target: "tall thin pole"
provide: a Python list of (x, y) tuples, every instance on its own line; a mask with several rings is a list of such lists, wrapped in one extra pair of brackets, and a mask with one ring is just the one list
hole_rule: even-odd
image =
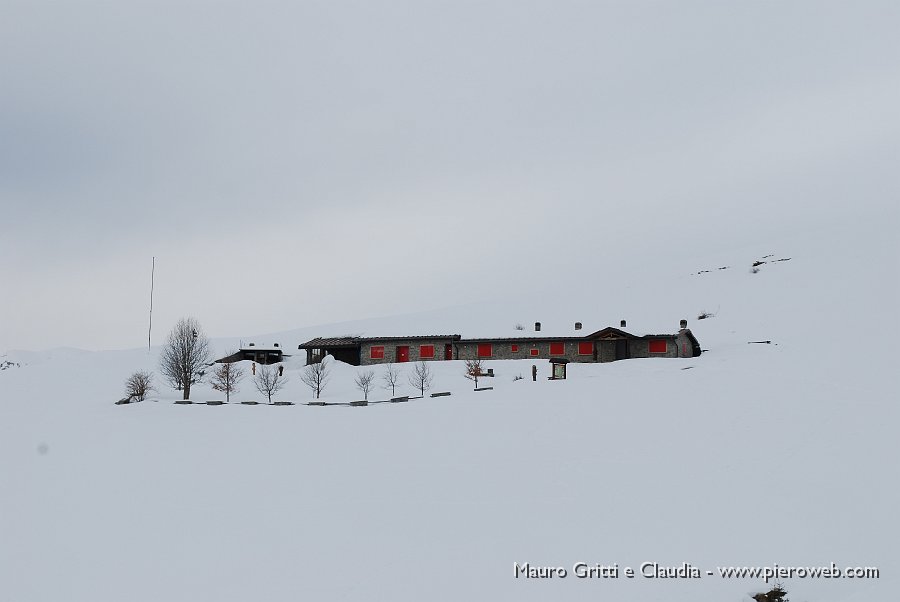
[(149, 317), (148, 340), (148, 352), (151, 347), (152, 319), (153, 301), (154, 278), (155, 272), (155, 255), (152, 259), (151, 278), (150, 303)]

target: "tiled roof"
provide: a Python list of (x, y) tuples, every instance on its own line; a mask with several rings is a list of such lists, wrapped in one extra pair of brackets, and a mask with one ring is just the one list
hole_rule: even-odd
[(442, 335), (424, 335), (402, 336), (374, 337), (363, 337), (359, 340), (365, 342), (390, 341), (415, 340), (429, 340), (433, 339), (450, 340), (460, 340), (462, 335), (454, 334), (444, 334)]
[(528, 343), (595, 340), (600, 334), (611, 334), (630, 339), (644, 339), (670, 337), (675, 337), (674, 333), (658, 334), (635, 335), (614, 327), (607, 327), (598, 331), (577, 336), (533, 336), (481, 337), (463, 338), (457, 334), (372, 337), (349, 336), (337, 337), (318, 337), (299, 345), (297, 349), (314, 349), (348, 347), (355, 347), (367, 343), (410, 341), (448, 340), (463, 343)]
[(356, 346), (361, 341), (360, 337), (317, 337), (298, 346), (298, 349), (311, 348), (340, 347)]
[(359, 337), (355, 336), (335, 337), (318, 337), (299, 345), (297, 349), (304, 349), (311, 348), (313, 349), (335, 347), (353, 347), (365, 343), (380, 342), (413, 340), (417, 341), (424, 340), (449, 340), (458, 341), (461, 337), (457, 334), (446, 334), (442, 335), (423, 335), (401, 336), (377, 337)]
[(488, 343), (506, 343), (529, 342), (550, 342), (573, 341), (582, 341), (586, 338), (582, 336), (565, 336), (561, 337), (546, 336), (542, 337), (513, 337), (491, 338), (468, 338), (459, 340), (462, 343), (477, 343), (481, 342)]

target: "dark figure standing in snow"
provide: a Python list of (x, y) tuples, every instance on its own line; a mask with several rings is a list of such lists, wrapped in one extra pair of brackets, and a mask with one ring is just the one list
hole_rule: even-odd
[(256, 363), (254, 362), (251, 367), (252, 371), (252, 375), (255, 375), (256, 371)]
[(533, 381), (537, 382), (536, 381), (537, 373), (537, 369), (536, 365), (533, 365), (532, 368), (532, 375)]
[(279, 365), (279, 376), (282, 376), (283, 374), (283, 369), (284, 369), (283, 365)]

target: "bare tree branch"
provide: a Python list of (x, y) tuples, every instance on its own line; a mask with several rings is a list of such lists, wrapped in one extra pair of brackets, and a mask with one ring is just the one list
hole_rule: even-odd
[(360, 390), (364, 393), (364, 399), (368, 400), (368, 395), (373, 386), (373, 383), (375, 376), (374, 370), (368, 370), (357, 375), (355, 379), (355, 383)]
[(267, 396), (269, 405), (272, 403), (272, 395), (282, 389), (287, 380), (282, 371), (274, 368), (268, 365), (261, 365), (257, 370), (254, 380), (254, 384), (260, 393)]
[(408, 379), (411, 386), (420, 391), (421, 395), (424, 397), (425, 392), (432, 387), (433, 376), (429, 367), (424, 361), (416, 363), (413, 374), (410, 375)]
[(386, 371), (382, 376), (382, 378), (385, 383), (385, 388), (390, 388), (392, 396), (396, 395), (396, 387), (399, 382), (400, 372), (394, 364), (390, 363), (386, 367)]
[(318, 399), (322, 390), (324, 390), (326, 384), (329, 376), (329, 371), (325, 362), (327, 358), (323, 358), (320, 362), (314, 363), (306, 366), (301, 374), (301, 381), (305, 384), (315, 393), (316, 399)]
[(226, 402), (230, 402), (230, 393), (238, 391), (237, 384), (242, 380), (245, 375), (244, 370), (237, 365), (232, 363), (224, 363), (215, 369), (211, 377), (210, 382), (212, 389), (226, 393)]
[(139, 371), (132, 374), (125, 382), (126, 394), (129, 400), (140, 401), (144, 401), (149, 393), (155, 390), (152, 384), (153, 374), (145, 371)]
[(480, 359), (470, 359), (465, 361), (465, 371), (464, 376), (468, 379), (474, 381), (476, 389), (478, 386), (478, 378), (484, 374), (483, 361)]
[(161, 352), (160, 359), (160, 369), (165, 378), (178, 390), (184, 389), (183, 399), (190, 399), (191, 384), (200, 382), (210, 362), (209, 340), (204, 334), (200, 325), (194, 318), (181, 318), (169, 334), (167, 341)]

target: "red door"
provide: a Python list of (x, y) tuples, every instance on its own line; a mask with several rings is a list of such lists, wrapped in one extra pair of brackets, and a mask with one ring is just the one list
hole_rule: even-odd
[(452, 344), (446, 344), (445, 347), (445, 360), (451, 360), (453, 359), (452, 350)]
[(396, 360), (398, 363), (407, 362), (409, 361), (409, 346), (398, 346), (396, 349)]

